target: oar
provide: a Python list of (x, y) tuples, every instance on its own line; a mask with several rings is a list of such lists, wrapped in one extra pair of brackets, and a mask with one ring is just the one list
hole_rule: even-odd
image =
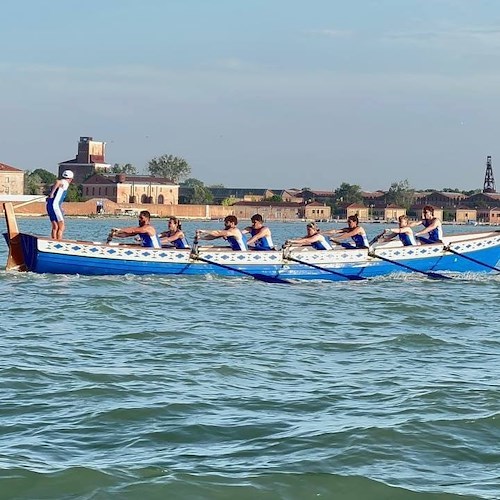
[(449, 252), (480, 265), (481, 265), (487, 268), (500, 272), (500, 269), (498, 268), (485, 263), (477, 260), (471, 257), (458, 252), (454, 250), (448, 245), (449, 246), (444, 246), (444, 250)]
[(263, 274), (257, 273), (253, 273), (249, 272), (239, 269), (206, 259), (195, 254), (191, 254), (191, 258), (216, 266), (221, 267), (221, 268), (239, 273), (243, 275), (249, 276), (257, 280), (262, 281), (269, 283), (291, 284), (291, 282), (287, 280), (278, 277), (268, 276)]
[(326, 268), (310, 263), (300, 260), (290, 256), (286, 256), (285, 259), (293, 261), (314, 268), (318, 270), (333, 274), (348, 280), (364, 280), (368, 278), (356, 275), (349, 275), (345, 274)]
[(369, 245), (370, 246), (377, 242), (385, 234), (385, 230), (370, 240)]
[(387, 258), (379, 255), (373, 252), (368, 252), (369, 257), (377, 258), (381, 260), (409, 270), (415, 272), (423, 274), (433, 279), (438, 279), (443, 280), (448, 279), (452, 279), (451, 277), (443, 275), (442, 274), (430, 271), (423, 271), (418, 269)]
[(46, 200), (47, 196), (41, 196), (25, 202), (14, 205), (13, 209), (21, 208), (19, 207), (25, 206), (32, 203), (37, 202), (43, 199), (44, 200)]
[(118, 230), (119, 229), (113, 228), (110, 231), (106, 240), (106, 244), (108, 244), (112, 241), (114, 236)]

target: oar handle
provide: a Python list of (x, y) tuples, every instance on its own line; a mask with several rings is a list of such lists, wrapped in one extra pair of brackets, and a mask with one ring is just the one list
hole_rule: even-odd
[(196, 232), (193, 241), (193, 245), (191, 250), (191, 254), (192, 258), (195, 256), (197, 256), (199, 252), (199, 239), (198, 232)]
[(108, 244), (112, 241), (114, 236), (115, 236), (118, 231), (118, 229), (114, 228), (113, 227), (110, 231), (106, 240), (107, 245)]

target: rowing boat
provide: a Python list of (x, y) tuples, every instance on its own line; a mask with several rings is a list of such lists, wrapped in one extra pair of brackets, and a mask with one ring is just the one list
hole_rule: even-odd
[(421, 273), (433, 278), (445, 278), (456, 273), (479, 272), (500, 273), (500, 231), (473, 232), (446, 236), (441, 243), (404, 247), (397, 241), (376, 244), (368, 249), (336, 249), (324, 251), (315, 250), (310, 247), (287, 247), (277, 251), (234, 251), (224, 247), (199, 247), (195, 250), (161, 249), (146, 248), (136, 245), (74, 240), (55, 240), (37, 235), (19, 232), (11, 220), (7, 225), (9, 232), (6, 238), (10, 247), (7, 269), (23, 270), (38, 273), (93, 275), (180, 275), (191, 276), (202, 275), (239, 276), (244, 275), (270, 282), (285, 282), (291, 280), (360, 280), (382, 276), (397, 272)]

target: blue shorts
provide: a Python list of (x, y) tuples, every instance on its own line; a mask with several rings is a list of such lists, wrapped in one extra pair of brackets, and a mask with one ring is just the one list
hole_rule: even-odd
[(46, 205), (46, 207), (47, 213), (51, 222), (63, 222), (64, 218), (62, 210), (60, 205), (56, 203), (55, 205), (53, 199), (48, 199)]

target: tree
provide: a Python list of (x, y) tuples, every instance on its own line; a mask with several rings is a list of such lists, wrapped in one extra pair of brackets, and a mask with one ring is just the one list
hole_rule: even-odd
[(25, 180), (25, 194), (35, 195), (42, 194), (48, 190), (50, 186), (54, 183), (57, 178), (55, 174), (43, 169), (36, 169), (30, 173), (28, 170)]
[(26, 177), (24, 189), (24, 193), (30, 195), (39, 195), (43, 194), (45, 184), (43, 183), (41, 178), (38, 174), (30, 173)]
[(213, 194), (207, 187), (198, 185), (193, 187), (193, 195), (190, 202), (192, 204), (212, 204), (214, 200)]
[(467, 196), (472, 196), (472, 195), (480, 193), (482, 191), (479, 189), (473, 189), (475, 190), (463, 191), (461, 192)]
[(188, 203), (193, 204), (212, 204), (214, 199), (213, 194), (210, 189), (206, 187), (202, 181), (195, 178), (189, 178), (182, 182), (181, 186), (192, 189), (192, 194), (188, 200)]
[(414, 189), (410, 187), (408, 180), (403, 180), (405, 181), (393, 182), (391, 185), (386, 195), (386, 199), (388, 204), (393, 204), (404, 208), (409, 209), (413, 203), (414, 199)]
[(148, 161), (148, 167), (149, 173), (153, 176), (163, 177), (171, 180), (176, 183), (181, 179), (187, 177), (191, 172), (191, 168), (187, 161), (182, 158), (179, 158), (172, 155), (166, 155), (166, 154)]
[(186, 187), (195, 188), (193, 187), (199, 186), (204, 187), (204, 183), (202, 181), (195, 178), (187, 178), (183, 183), (182, 181), (181, 186)]
[(359, 185), (353, 185), (343, 182), (340, 187), (335, 190), (334, 197), (337, 203), (350, 203), (348, 204), (357, 203), (361, 203), (363, 200), (362, 192)]
[(110, 173), (118, 174), (121, 173), (132, 175), (136, 175), (137, 173), (137, 169), (131, 164), (130, 163), (122, 164), (115, 163), (111, 169), (110, 168)]
[(268, 198), (265, 198), (265, 201), (274, 202), (281, 202), (283, 201), (282, 196), (278, 195), (275, 194)]
[(77, 185), (73, 183), (70, 183), (69, 187), (67, 192), (66, 201), (73, 202), (78, 202), (82, 200), (82, 187)]
[(44, 169), (36, 169), (32, 172), (28, 174), (31, 175), (36, 175), (40, 178), (42, 183), (49, 184), (53, 184), (57, 178), (55, 174)]

